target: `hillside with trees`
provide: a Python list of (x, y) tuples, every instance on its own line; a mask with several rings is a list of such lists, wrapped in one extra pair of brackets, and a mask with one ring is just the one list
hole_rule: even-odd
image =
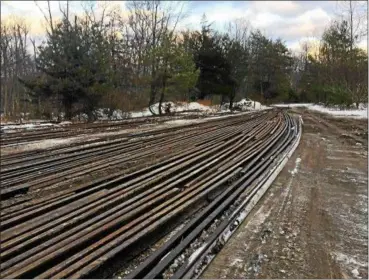
[[(60, 10), (63, 15), (61, 20), (55, 20), (50, 10), (43, 11), (47, 24), (46, 37), (43, 44), (37, 46), (34, 39), (29, 37), (29, 27), (19, 19), (1, 25), (1, 110), (6, 117), (18, 117), (23, 111), (38, 117), (49, 117), (63, 113), (65, 120), (84, 112), (90, 121), (94, 121), (96, 108), (107, 108), (109, 115), (116, 109), (127, 111), (150, 107), (159, 101), (159, 114), (166, 114), (161, 104), (166, 101), (189, 101), (208, 99), (223, 103), (228, 102), (231, 109), (234, 102), (246, 97), (268, 104), (278, 102), (308, 102), (347, 107), (367, 101), (368, 83), (368, 53), (357, 46), (360, 33), (353, 28), (353, 11), (345, 17), (335, 19), (324, 31), (317, 50), (313, 54), (306, 43), (301, 54), (293, 54), (288, 48), (283, 38), (276, 39), (268, 38), (259, 30), (252, 30), (244, 18), (231, 22), (225, 32), (216, 31), (203, 15), (200, 30), (179, 30), (178, 25), (185, 17), (181, 9), (173, 7), (174, 2), (152, 1), (127, 1), (129, 16), (124, 18), (117, 8), (106, 6), (98, 16), (93, 8), (86, 6), (83, 14), (77, 15), (71, 13), (68, 5)], [(31, 42), (33, 53), (29, 51)]]

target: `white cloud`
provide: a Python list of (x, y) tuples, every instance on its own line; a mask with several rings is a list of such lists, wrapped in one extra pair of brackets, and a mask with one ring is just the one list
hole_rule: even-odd
[(293, 15), (303, 10), (303, 6), (299, 3), (296, 1), (253, 1), (250, 6), (250, 9), (257, 13), (275, 13), (280, 15), (281, 16), (286, 16)]
[(205, 12), (210, 22), (215, 21), (218, 23), (216, 27), (222, 27), (227, 22), (239, 18), (243, 18), (249, 21), (252, 28), (259, 29), (269, 36), (276, 38), (281, 38), (289, 42), (295, 42), (304, 37), (309, 36), (314, 36), (319, 37), (328, 25), (333, 15), (334, 4), (319, 2), (285, 1), (254, 1), (250, 2), (214, 2), (214, 4), (209, 4), (207, 9), (203, 9), (200, 11), (194, 11), (194, 14), (189, 18), (189, 22), (194, 21), (199, 22), (203, 13)]
[[(2, 11), (1, 13), (3, 22), (11, 21), (14, 19), (22, 19), (30, 27), (30, 36), (40, 36), (45, 34), (45, 22), (44, 13), (48, 18), (48, 6), (47, 1), (27, 1), (2, 1), (1, 4)], [(50, 10), (54, 21), (60, 19), (62, 15), (60, 8), (64, 8), (66, 5), (66, 1), (50, 1)], [(71, 12), (76, 13), (80, 12), (82, 8), (79, 1), (77, 2), (70, 1), (69, 4)]]
[(222, 23), (224, 23), (230, 20), (240, 17), (242, 17), (244, 13), (245, 12), (240, 9), (236, 9), (231, 6), (228, 2), (215, 2), (221, 4), (216, 4), (212, 7), (211, 12), (207, 13), (207, 18), (210, 22), (214, 21)]
[(306, 11), (297, 17), (297, 21), (303, 22), (310, 21), (308, 22), (313, 22), (317, 20), (325, 20), (330, 19), (330, 17), (326, 11), (325, 11), (321, 8), (314, 8), (316, 9)]
[(283, 23), (274, 28), (278, 28), (278, 32), (280, 36), (286, 38), (287, 40), (294, 39), (305, 36), (321, 36), (325, 29), (328, 25), (331, 19), (327, 12), (319, 8), (313, 10), (307, 11), (300, 15), (295, 18), (291, 18), (285, 19)]
[(251, 25), (255, 28), (258, 28), (267, 29), (277, 23), (283, 22), (283, 18), (281, 16), (268, 12), (265, 12), (261, 13), (253, 13), (254, 16), (252, 17), (250, 21)]
[[(177, 27), (182, 28), (186, 28), (199, 29), (203, 13), (205, 12), (209, 23), (214, 22), (213, 28), (222, 30), (227, 22), (240, 18), (246, 19), (254, 29), (259, 29), (269, 36), (275, 38), (279, 37), (288, 42), (288, 46), (294, 48), (298, 48), (298, 42), (302, 39), (310, 36), (320, 37), (331, 20), (334, 17), (337, 4), (333, 1), (240, 1), (211, 1), (197, 2), (191, 2), (192, 10), (188, 11), (188, 17)], [(32, 34), (42, 34), (44, 29), (41, 23), (44, 21), (43, 16), (33, 1), (1, 1), (2, 8), (1, 15), (5, 17), (12, 13), (15, 13), (26, 18), (28, 22), (32, 23)], [(60, 15), (59, 9), (59, 5), (57, 1), (50, 1), (52, 13), (56, 16)], [(79, 13), (81, 10), (81, 1), (70, 1), (73, 12)], [(120, 6), (123, 13), (127, 12), (124, 1), (117, 2), (108, 1)], [(47, 10), (47, 1), (37, 1), (43, 10)], [(366, 46), (366, 39), (360, 43), (360, 46)], [(95, 6), (99, 6), (100, 1), (97, 1)], [(63, 6), (66, 1), (62, 1)]]
[[(36, 5), (34, 1), (2, 1), (2, 4), (5, 4), (5, 6), (9, 7), (9, 14), (11, 13), (15, 13), (19, 14), (23, 16), (37, 16), (42, 17), (42, 13), (37, 6), (38, 5), (42, 10), (46, 11), (48, 7), (47, 1), (36, 1), (37, 5)], [(52, 13), (58, 13), (59, 11), (59, 1), (50, 1), (50, 8)], [(65, 5), (66, 1), (60, 1), (61, 6)], [(3, 16), (3, 11), (2, 14)]]

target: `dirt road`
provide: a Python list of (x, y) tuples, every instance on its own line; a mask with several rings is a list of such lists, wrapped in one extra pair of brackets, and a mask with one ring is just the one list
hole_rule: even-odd
[(263, 198), (203, 274), (201, 278), (347, 278), (368, 278), (368, 189), (367, 120), (340, 120), (302, 110), (298, 111), (304, 117), (303, 134), (299, 147)]

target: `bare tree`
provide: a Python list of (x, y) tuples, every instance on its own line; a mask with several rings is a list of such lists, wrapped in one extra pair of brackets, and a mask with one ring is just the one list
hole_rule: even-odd
[(29, 74), (34, 71), (34, 64), (28, 51), (28, 43), (29, 27), (27, 26), (22, 18), (14, 18), (14, 20), (5, 24), (2, 24), (1, 29), (1, 97), (1, 105), (5, 115), (8, 116), (13, 116), (17, 115), (22, 111), (26, 111), (27, 102), (27, 98), (25, 90), (19, 83), (18, 78)]
[(363, 1), (355, 1), (350, 0), (346, 1), (338, 1), (337, 9), (338, 9), (336, 13), (338, 17), (342, 20), (347, 20), (350, 31), (350, 50), (351, 52), (355, 45), (367, 36), (368, 32), (367, 22), (368, 16), (368, 11), (367, 7), (368, 3)]
[(226, 23), (226, 28), (227, 32), (231, 39), (232, 39), (238, 42), (243, 46), (246, 46), (250, 31), (250, 25), (249, 21), (245, 18), (237, 18), (227, 24)]
[(131, 1), (126, 4), (130, 13), (128, 24), (127, 33), (135, 59), (137, 81), (141, 81), (141, 77), (150, 76), (149, 108), (152, 114), (156, 114), (151, 108), (155, 100), (158, 88), (157, 79), (157, 71), (159, 62), (158, 58), (152, 55), (152, 51), (156, 46), (160, 45), (165, 35), (169, 32), (174, 33), (178, 24), (184, 18), (183, 5), (179, 5), (179, 9), (173, 6), (178, 3), (160, 1)]

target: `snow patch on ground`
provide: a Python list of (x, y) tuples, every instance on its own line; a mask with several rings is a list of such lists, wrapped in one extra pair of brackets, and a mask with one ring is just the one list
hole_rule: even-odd
[(254, 101), (250, 99), (246, 98), (245, 98), (238, 102), (235, 102), (234, 104), (235, 106), (239, 106), (243, 109), (241, 110), (262, 110), (270, 108), (270, 107), (262, 105), (260, 102)]
[[(214, 107), (205, 106), (196, 102), (185, 103), (163, 102), (162, 105), (162, 112), (165, 112), (165, 108), (170, 105), (170, 112), (172, 113), (176, 113), (188, 111), (196, 111), (204, 113), (216, 113), (217, 109)], [(129, 112), (131, 118), (143, 117), (152, 116), (152, 114), (149, 109), (150, 108), (146, 108), (141, 111)], [(157, 114), (159, 113), (159, 103), (156, 103), (151, 106), (152, 111)]]
[[(165, 109), (169, 104), (171, 113), (176, 113), (188, 111), (196, 111), (204, 113), (213, 113), (217, 112), (217, 109), (212, 107), (202, 105), (197, 102), (184, 103), (176, 102), (178, 103), (170, 102), (162, 102), (162, 112), (165, 112)], [(113, 111), (112, 115), (110, 119), (118, 120), (130, 118), (148, 117), (153, 115), (147, 107), (139, 111), (123, 112), (118, 109)], [(107, 113), (109, 109), (97, 109), (96, 113), (99, 120), (108, 120), (109, 118)], [(157, 114), (159, 114), (159, 103), (156, 103), (151, 106), (152, 111)]]
[(86, 141), (93, 141), (106, 136), (110, 136), (129, 133), (135, 130), (131, 129), (125, 129), (127, 130), (122, 130), (111, 132), (105, 132), (93, 134), (94, 135), (88, 134), (83, 134), (78, 136), (63, 138), (64, 139), (54, 138), (31, 142), (27, 142), (10, 145), (6, 147), (1, 151), (6, 153), (9, 151), (28, 151), (38, 149), (46, 149), (66, 144), (69, 144), (77, 142), (86, 143)]
[(35, 129), (39, 127), (57, 126), (56, 124), (48, 123), (30, 123), (26, 124), (12, 125), (7, 125), (1, 126), (1, 130), (6, 130), (23, 129)]
[(368, 111), (367, 104), (362, 103), (360, 104), (358, 109), (349, 109), (341, 110), (338, 108), (330, 108), (315, 104), (307, 103), (293, 103), (291, 104), (275, 104), (270, 106), (274, 107), (285, 108), (289, 108), (304, 107), (310, 110), (318, 112), (323, 113), (329, 114), (336, 117), (346, 117), (363, 119), (367, 119), (368, 117)]
[(11, 123), (7, 123), (4, 125), (2, 124), (0, 129), (5, 132), (12, 132), (17, 130), (18, 129), (34, 130), (37, 129), (47, 127), (58, 127), (72, 124), (72, 122), (68, 121), (64, 121), (57, 124), (53, 123), (43, 123), (38, 120), (30, 120), (30, 122), (29, 123), (21, 124)]
[(295, 162), (295, 168), (291, 171), (289, 172), (293, 175), (291, 176), (295, 176), (298, 172), (298, 170), (301, 160), (301, 158), (297, 158)]
[(69, 125), (73, 123), (70, 121), (63, 121), (58, 124), (60, 125)]
[(368, 118), (368, 112), (367, 108), (362, 109), (348, 110), (341, 110), (329, 108), (319, 105), (312, 105), (307, 108), (310, 110), (317, 111), (323, 113), (329, 114), (334, 116), (337, 117), (347, 117), (360, 118), (364, 118), (362, 119)]
[(289, 104), (275, 104), (271, 105), (272, 107), (285, 108), (293, 108), (304, 107), (308, 107), (314, 104), (308, 103), (291, 103)]
[(189, 124), (202, 122), (202, 120), (198, 120), (194, 119), (193, 120), (185, 119), (176, 119), (178, 120), (173, 120), (165, 122), (165, 124), (172, 125), (184, 125)]
[(191, 255), (189, 258), (188, 263), (190, 264), (196, 259), (198, 255), (200, 255), (202, 251), (203, 251), (207, 244), (205, 243), (193, 253)]
[(69, 144), (78, 140), (81, 137), (70, 137), (72, 138), (58, 139), (49, 139), (30, 143), (26, 143), (24, 144), (20, 143), (16, 145), (8, 147), (7, 148), (7, 149), (20, 151), (28, 151), (38, 149), (46, 149), (57, 146), (65, 144)]

